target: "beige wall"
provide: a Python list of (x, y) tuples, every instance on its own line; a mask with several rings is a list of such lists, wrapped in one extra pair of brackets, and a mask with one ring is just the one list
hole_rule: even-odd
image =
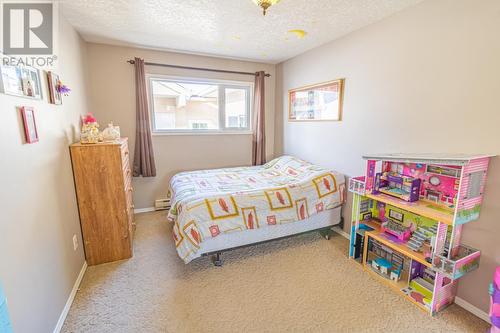
[[(8, 301), (8, 307), (15, 332), (52, 332), (54, 329), (84, 262), (79, 220), (68, 147), (78, 131), (80, 115), (87, 111), (85, 76), (85, 45), (76, 32), (63, 20), (59, 21), (59, 66), (57, 72), (65, 83), (73, 90), (70, 96), (64, 98), (62, 107), (48, 104), (46, 77), (42, 75), (44, 100), (38, 101), (0, 94), (0, 104), (2, 112), (2, 129), (0, 133), (0, 147), (2, 155), (1, 171), (2, 179), (0, 197), (2, 204), (2, 216), (0, 220), (0, 281), (4, 287)], [(34, 144), (24, 144), (24, 135), (20, 113), (15, 109), (19, 106), (34, 106), (40, 141)], [(72, 236), (76, 233), (80, 245), (77, 251), (73, 250)]]
[[(278, 66), (276, 141), (276, 150), (299, 156), (310, 161), (332, 167), (350, 176), (362, 175), (363, 170), (362, 154), (377, 152), (433, 152), (500, 153), (499, 108), (500, 74), (500, 2), (496, 0), (429, 0), (347, 36), (284, 62)], [(495, 158), (491, 164), (481, 220), (465, 225), (463, 241), (482, 250), (481, 267), (461, 280), (458, 295), (484, 311), (489, 309), (488, 284), (491, 280), (495, 265), (500, 265), (500, 158)], [(330, 122), (286, 122), (287, 89), (338, 78), (345, 78), (344, 120), (338, 123)]]
[[(88, 44), (89, 68), (89, 91), (92, 110), (103, 128), (110, 120), (121, 127), (122, 136), (128, 136), (133, 151), (135, 131), (135, 90), (133, 66), (125, 62), (135, 56), (143, 58), (147, 61), (188, 66), (252, 72), (263, 70), (273, 75), (266, 79), (266, 129), (267, 141), (266, 146), (268, 158), (272, 158), (274, 151), (274, 110), (275, 66), (273, 65), (218, 58), (113, 46), (98, 44)], [(133, 178), (135, 208), (153, 207), (155, 199), (165, 197), (167, 192), (170, 177), (179, 171), (247, 165), (251, 165), (251, 135), (246, 134), (226, 135), (158, 135), (153, 137), (157, 171), (157, 178)], [(193, 71), (147, 66), (147, 73), (181, 76), (254, 82), (252, 76)]]

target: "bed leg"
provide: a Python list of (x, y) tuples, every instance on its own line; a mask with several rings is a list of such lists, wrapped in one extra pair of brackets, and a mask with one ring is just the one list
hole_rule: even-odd
[(212, 255), (212, 260), (214, 265), (218, 267), (222, 266), (223, 264), (223, 262), (221, 258), (221, 253), (216, 253), (213, 257)]
[(328, 229), (320, 230), (319, 232), (321, 236), (325, 238), (327, 240), (329, 240), (330, 239), (333, 232), (330, 228)]

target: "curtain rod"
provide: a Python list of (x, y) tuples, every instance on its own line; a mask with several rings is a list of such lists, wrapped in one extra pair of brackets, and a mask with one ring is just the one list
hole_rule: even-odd
[[(249, 72), (234, 71), (224, 70), (205, 68), (193, 67), (174, 65), (166, 64), (154, 63), (150, 62), (146, 62), (143, 64), (150, 66), (168, 67), (173, 68), (184, 69), (193, 70), (206, 71), (224, 73), (238, 74), (245, 75), (250, 75), (255, 76), (255, 73)], [(135, 60), (128, 60), (127, 63), (134, 64), (135, 64)], [(266, 77), (270, 77), (272, 75), (267, 73), (265, 75)]]

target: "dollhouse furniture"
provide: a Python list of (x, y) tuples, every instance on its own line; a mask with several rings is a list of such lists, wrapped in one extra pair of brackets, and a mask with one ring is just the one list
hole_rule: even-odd
[(390, 273), (390, 278), (391, 280), (396, 282), (400, 280), (401, 275), (401, 271), (402, 267), (401, 268), (394, 270), (393, 269)]
[(362, 156), (366, 161), (366, 171), (364, 176), (352, 178), (349, 183), (349, 191), (354, 192), (353, 201), (351, 235), (349, 256), (362, 265), (365, 270), (375, 278), (385, 283), (408, 300), (430, 315), (434, 314), (443, 309), (454, 301), (458, 279), (477, 268), (480, 260), (480, 250), (461, 244), (462, 226), (479, 218), (490, 156), (480, 155), (385, 154)]
[(392, 263), (386, 259), (382, 258), (377, 258), (372, 262), (372, 266), (376, 269), (380, 270), (380, 272), (387, 275), (389, 271), (392, 267)]
[(421, 181), (420, 179), (402, 175), (400, 175), (394, 172), (385, 172), (381, 173), (377, 173), (375, 180), (375, 187), (372, 193), (376, 194), (380, 192), (403, 199), (403, 200), (411, 202), (417, 201), (419, 198), (419, 194)]
[(411, 229), (410, 227), (406, 227), (401, 224), (389, 219), (381, 224), (381, 231), (385, 232), (394, 236), (398, 238), (399, 240), (404, 241), (409, 239), (411, 235)]

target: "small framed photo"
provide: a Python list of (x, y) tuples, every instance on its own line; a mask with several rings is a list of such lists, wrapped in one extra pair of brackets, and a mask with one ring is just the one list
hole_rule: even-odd
[(289, 90), (289, 121), (341, 121), (342, 115), (342, 110), (344, 83), (344, 78), (332, 81)]
[(404, 214), (394, 210), (390, 209), (389, 210), (389, 217), (394, 219), (400, 222), (403, 222), (404, 220)]
[(42, 92), (40, 72), (38, 69), (31, 67), (23, 67), (21, 73), (22, 71), (22, 76), (23, 90), (24, 96), (33, 98), (38, 99), (42, 99), (43, 95)]
[(26, 143), (31, 144), (39, 141), (38, 133), (34, 114), (34, 109), (31, 107), (28, 107), (24, 106), (20, 108), (23, 120), (24, 127), (25, 133)]
[(49, 91), (49, 102), (53, 104), (61, 105), (62, 103), (62, 97), (58, 87), (60, 83), (60, 80), (58, 75), (48, 70), (47, 74)]

